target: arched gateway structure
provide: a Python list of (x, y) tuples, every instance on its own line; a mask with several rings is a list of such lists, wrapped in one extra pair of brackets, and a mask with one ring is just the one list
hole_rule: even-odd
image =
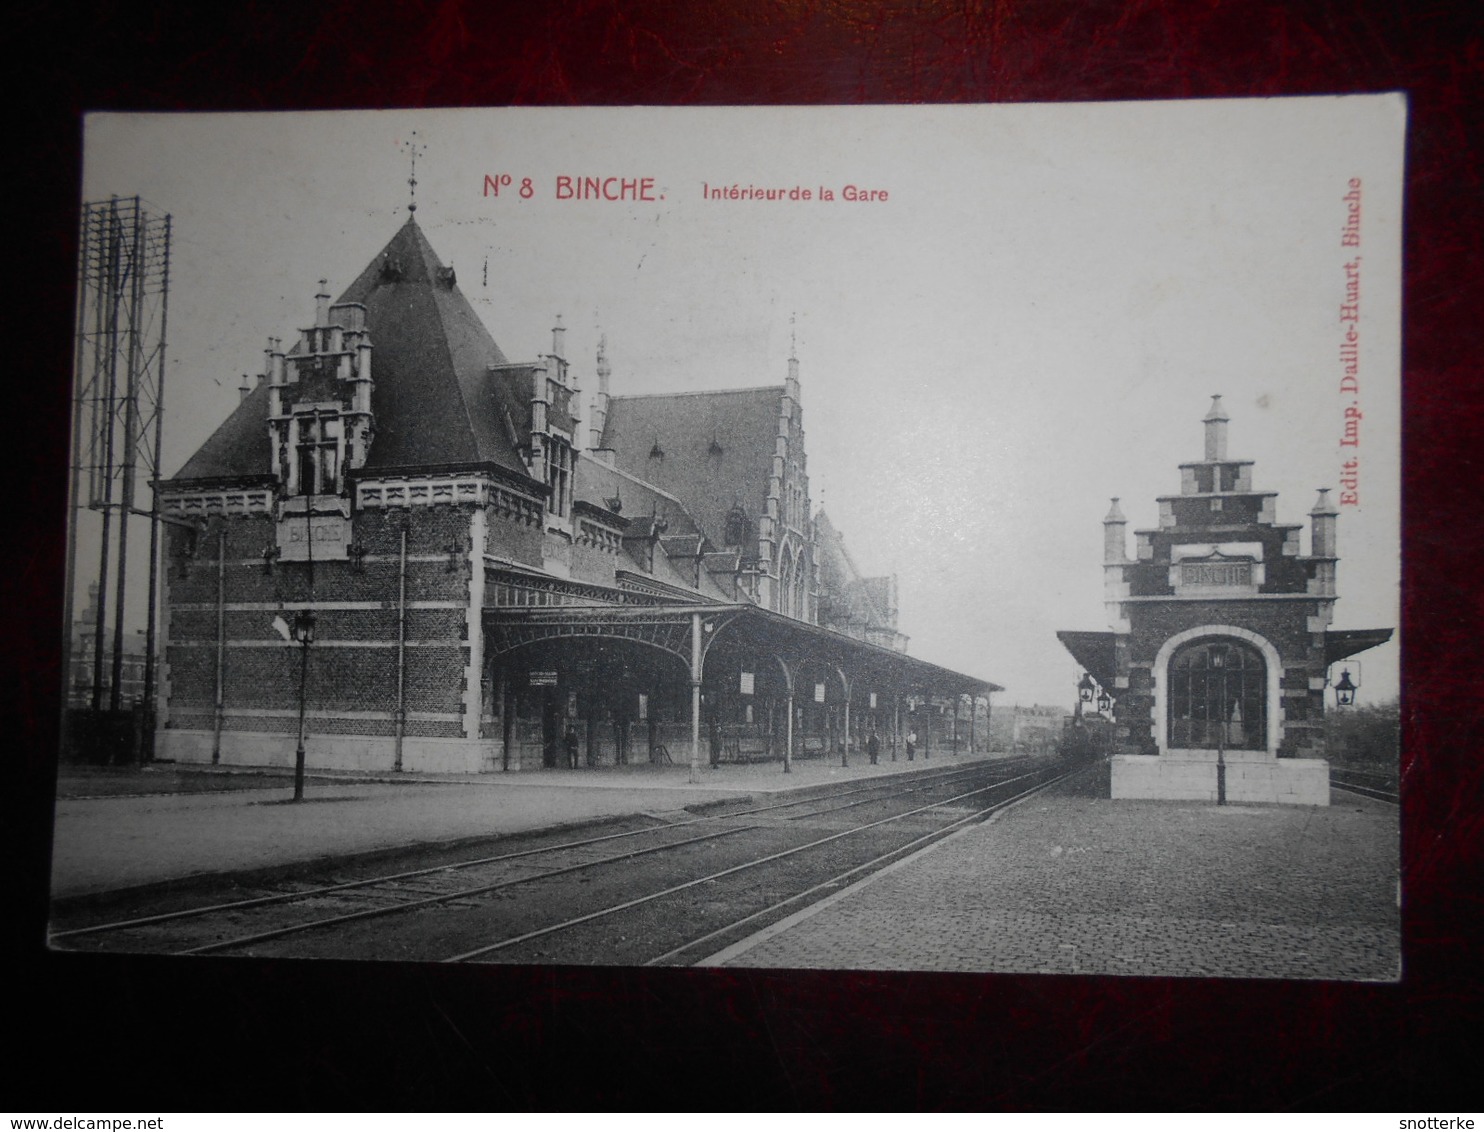
[(1161, 497), (1158, 529), (1136, 531), (1136, 556), (1127, 557), (1126, 520), (1115, 498), (1104, 522), (1105, 600), (1111, 632), (1059, 632), (1058, 637), (1081, 665), (1113, 698), (1120, 753), (1112, 762), (1113, 797), (1140, 797), (1329, 804), (1328, 769), (1321, 755), (1325, 677), (1330, 664), (1388, 640), (1392, 630), (1329, 630), (1336, 600), (1336, 511), (1323, 489), (1311, 512), (1311, 554), (1300, 555), (1300, 526), (1277, 523), (1274, 493), (1253, 490), (1250, 462), (1227, 457), (1227, 417), (1217, 396), (1205, 419), (1204, 459), (1181, 465), (1181, 494)]
[(581, 428), (582, 397), (558, 317), (549, 355), (514, 363), (503, 354), (411, 218), (336, 301), (322, 285), (312, 321), (289, 348), (271, 338), (257, 386), (244, 382), (239, 406), (170, 481), (160, 484), (161, 510), (172, 519), (165, 566), (161, 758), (266, 765), (292, 763), (303, 711), (308, 766), (474, 772), (572, 764), (837, 756), (874, 730), (888, 753), (909, 730), (940, 750), (963, 749), (988, 737), (973, 727), (996, 685), (908, 657), (896, 623), (895, 578), (860, 578), (833, 529), (810, 509), (797, 359), (777, 386), (650, 397), (610, 396), (610, 365), (600, 343), (589, 427)]

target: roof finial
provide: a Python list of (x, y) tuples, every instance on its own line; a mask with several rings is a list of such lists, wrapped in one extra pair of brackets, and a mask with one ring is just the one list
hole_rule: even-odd
[(790, 314), (790, 359), (796, 360), (796, 329), (795, 324), (796, 316), (796, 312)]
[(408, 208), (409, 214), (415, 213), (417, 207), (415, 199), (415, 193), (417, 181), (415, 176), (417, 155), (420, 149), (425, 149), (425, 145), (420, 147), (416, 141), (416, 131), (412, 130), (410, 140), (403, 142), (403, 147), (408, 151), (410, 159), (410, 175), (408, 181), (410, 191)]

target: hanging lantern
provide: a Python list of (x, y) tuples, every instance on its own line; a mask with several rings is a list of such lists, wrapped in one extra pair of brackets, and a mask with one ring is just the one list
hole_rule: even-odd
[(1097, 707), (1100, 713), (1106, 713), (1111, 710), (1114, 702), (1113, 697), (1108, 693), (1106, 689), (1102, 689), (1099, 694), (1096, 701)]
[(1083, 703), (1092, 703), (1096, 693), (1096, 686), (1090, 675), (1085, 672), (1077, 686), (1079, 701)]
[(1352, 682), (1349, 669), (1345, 668), (1342, 672), (1340, 679), (1335, 686), (1337, 705), (1342, 707), (1353, 706), (1359, 686)]
[(302, 610), (295, 613), (292, 628), (293, 637), (298, 642), (306, 646), (313, 642), (316, 623), (316, 616), (312, 610)]

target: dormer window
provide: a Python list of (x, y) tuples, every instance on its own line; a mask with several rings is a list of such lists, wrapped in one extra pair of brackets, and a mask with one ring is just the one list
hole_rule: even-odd
[(748, 539), (748, 520), (745, 512), (739, 507), (734, 507), (728, 515), (726, 520), (725, 535), (725, 545), (730, 548), (740, 548), (746, 546)]
[(297, 474), (295, 492), (301, 495), (326, 495), (339, 494), (341, 487), (341, 471), (343, 460), (343, 432), (340, 419), (336, 416), (313, 415), (296, 418), (297, 432), (295, 469)]
[(549, 513), (555, 517), (564, 518), (570, 514), (572, 504), (574, 472), (576, 456), (571, 446), (558, 438), (550, 437), (545, 450), (546, 478), (550, 491), (547, 505)]

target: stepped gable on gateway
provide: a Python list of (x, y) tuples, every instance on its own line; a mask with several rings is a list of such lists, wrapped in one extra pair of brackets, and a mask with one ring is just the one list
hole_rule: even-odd
[(1302, 525), (1278, 522), (1275, 492), (1254, 487), (1252, 461), (1227, 455), (1227, 414), (1215, 396), (1203, 424), (1204, 458), (1180, 463), (1181, 492), (1158, 497), (1159, 526), (1135, 531), (1135, 554), (1129, 557), (1125, 516), (1116, 497), (1103, 521), (1105, 603), (1111, 632), (1060, 632), (1057, 637), (1081, 665), (1113, 699), (1119, 752), (1112, 767), (1112, 796), (1329, 804), (1328, 768), (1321, 755), (1328, 665), (1390, 639), (1391, 629), (1331, 630), (1337, 594), (1337, 511), (1323, 488), (1310, 512), (1310, 554), (1301, 553)]

